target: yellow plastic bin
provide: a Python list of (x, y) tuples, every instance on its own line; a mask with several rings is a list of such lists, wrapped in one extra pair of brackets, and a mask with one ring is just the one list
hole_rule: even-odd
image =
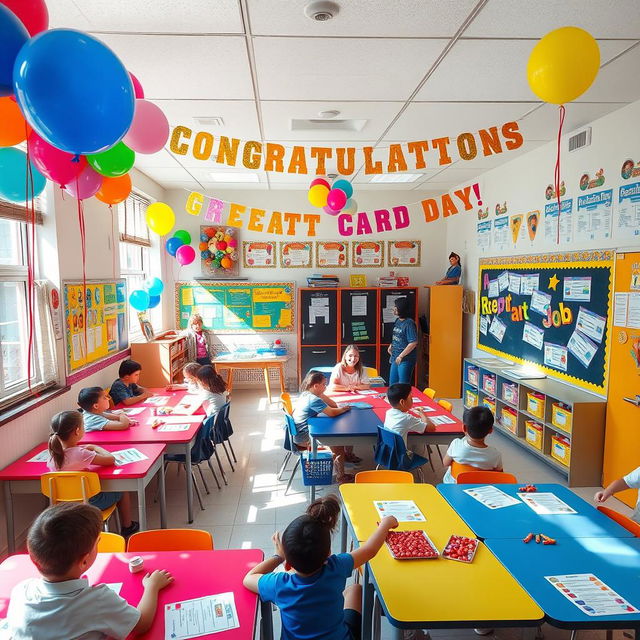
[(552, 424), (562, 430), (570, 432), (572, 427), (572, 411), (570, 407), (562, 403), (552, 403)]
[(536, 392), (527, 392), (527, 412), (536, 417), (544, 420), (544, 409), (545, 399), (544, 395)]
[(495, 416), (496, 412), (496, 401), (490, 398), (486, 397), (484, 397), (482, 402), (483, 406), (485, 406), (489, 408)]
[(517, 429), (517, 413), (514, 409), (507, 407), (502, 407), (501, 412), (500, 421), (503, 427), (504, 427), (516, 435)]
[(539, 424), (532, 420), (527, 420), (525, 423), (525, 437), (526, 441), (537, 449), (542, 450), (543, 427)]
[(470, 408), (478, 405), (478, 394), (468, 389), (465, 392), (465, 407)]
[(553, 435), (551, 439), (551, 456), (559, 462), (566, 466), (569, 466), (571, 451), (571, 441), (567, 438), (561, 435)]

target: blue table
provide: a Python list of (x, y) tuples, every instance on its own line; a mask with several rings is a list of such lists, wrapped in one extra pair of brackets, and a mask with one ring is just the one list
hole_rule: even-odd
[(583, 629), (635, 628), (637, 638), (640, 627), (640, 614), (626, 614), (603, 616), (589, 616), (562, 594), (546, 580), (545, 576), (576, 574), (593, 574), (635, 607), (640, 609), (640, 539), (601, 538), (559, 539), (557, 545), (545, 546), (533, 543), (525, 545), (519, 540), (490, 538), (484, 542), (545, 613), (549, 623), (560, 628)]
[[(489, 509), (463, 491), (468, 488), (482, 485), (438, 484), (437, 489), (480, 539), (508, 538), (523, 539), (529, 532), (542, 533), (553, 538), (632, 538), (633, 534), (600, 512), (593, 506), (562, 485), (556, 484), (535, 484), (539, 492), (548, 492), (553, 493), (577, 512), (576, 514), (560, 515), (538, 515), (528, 506), (523, 503), (498, 509)], [(503, 484), (495, 486), (504, 492), (517, 497), (520, 484)]]

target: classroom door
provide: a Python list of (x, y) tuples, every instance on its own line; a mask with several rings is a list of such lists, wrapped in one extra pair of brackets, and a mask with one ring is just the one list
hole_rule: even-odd
[(357, 344), (376, 344), (378, 340), (377, 303), (377, 289), (341, 289), (341, 345)]
[(325, 289), (311, 290), (300, 290), (301, 345), (338, 345), (338, 317), (337, 290), (329, 290)]
[[(610, 371), (606, 419), (605, 445), (603, 471), (603, 486), (628, 473), (640, 465), (640, 407), (628, 402), (627, 398), (633, 400), (640, 391), (640, 253), (618, 253), (615, 260), (614, 308), (611, 346)], [(637, 493), (634, 489), (616, 495), (629, 506), (635, 505)]]

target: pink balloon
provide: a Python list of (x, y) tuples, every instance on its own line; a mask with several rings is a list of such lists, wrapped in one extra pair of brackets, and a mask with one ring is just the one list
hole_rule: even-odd
[(315, 178), (310, 184), (309, 188), (310, 188), (318, 184), (325, 186), (329, 189), (331, 189), (331, 186), (327, 180), (320, 178)]
[(194, 248), (189, 245), (181, 245), (176, 252), (176, 258), (180, 265), (184, 266), (190, 264), (194, 261), (196, 254)]
[(340, 210), (336, 210), (338, 211), (331, 209), (328, 205), (324, 207), (323, 206), (323, 211), (328, 214), (334, 216), (338, 215), (340, 212)]
[(169, 123), (162, 110), (155, 104), (145, 100), (136, 100), (134, 117), (130, 128), (123, 140), (125, 145), (137, 152), (145, 154), (152, 154), (162, 150), (169, 137)]
[(340, 189), (331, 189), (328, 195), (327, 200), (327, 206), (335, 212), (341, 211), (345, 205), (347, 200), (346, 193)]
[(103, 177), (87, 165), (76, 178), (69, 182), (64, 190), (78, 200), (84, 200), (92, 197), (98, 192), (102, 184)]
[(137, 78), (133, 73), (129, 72), (133, 86), (134, 90), (134, 95), (136, 99), (144, 99), (144, 90), (141, 84)]
[(44, 140), (35, 132), (35, 131), (30, 134), (28, 141), (28, 146), (30, 159), (42, 174), (47, 178), (59, 184), (64, 187), (75, 179), (87, 165), (87, 159), (83, 156), (77, 157), (72, 154), (62, 151), (54, 147)]
[(48, 11), (44, 0), (1, 0), (0, 4), (4, 5), (18, 17), (32, 37), (48, 28), (49, 18)]

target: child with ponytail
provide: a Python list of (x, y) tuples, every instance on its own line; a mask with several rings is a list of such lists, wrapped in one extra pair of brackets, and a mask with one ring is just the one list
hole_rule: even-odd
[[(85, 471), (90, 465), (113, 466), (116, 462), (115, 457), (110, 453), (100, 446), (90, 444), (78, 445), (85, 433), (83, 418), (82, 414), (77, 411), (63, 411), (53, 416), (51, 423), (51, 430), (48, 443), (50, 457), (47, 463), (48, 468), (52, 471)], [(131, 503), (129, 493), (113, 492), (102, 492), (88, 499), (89, 503), (101, 510), (106, 509), (117, 503), (122, 528), (121, 532), (123, 536), (128, 537), (139, 530), (139, 523), (131, 520)]]
[[(346, 581), (354, 570), (372, 559), (383, 544), (390, 529), (399, 526), (394, 516), (383, 517), (377, 528), (367, 541), (349, 553), (331, 554), (331, 535), (337, 525), (340, 513), (340, 504), (334, 494), (312, 502), (305, 514), (295, 519), (285, 530), (281, 537), (277, 531), (273, 536), (275, 554), (249, 571), (243, 581), (245, 587), (261, 596), (261, 600), (275, 603), (280, 610), (282, 623), (282, 639), (287, 640), (300, 639), (353, 640), (361, 638), (361, 585), (353, 584), (345, 589)], [(285, 572), (273, 572), (284, 562)]]

